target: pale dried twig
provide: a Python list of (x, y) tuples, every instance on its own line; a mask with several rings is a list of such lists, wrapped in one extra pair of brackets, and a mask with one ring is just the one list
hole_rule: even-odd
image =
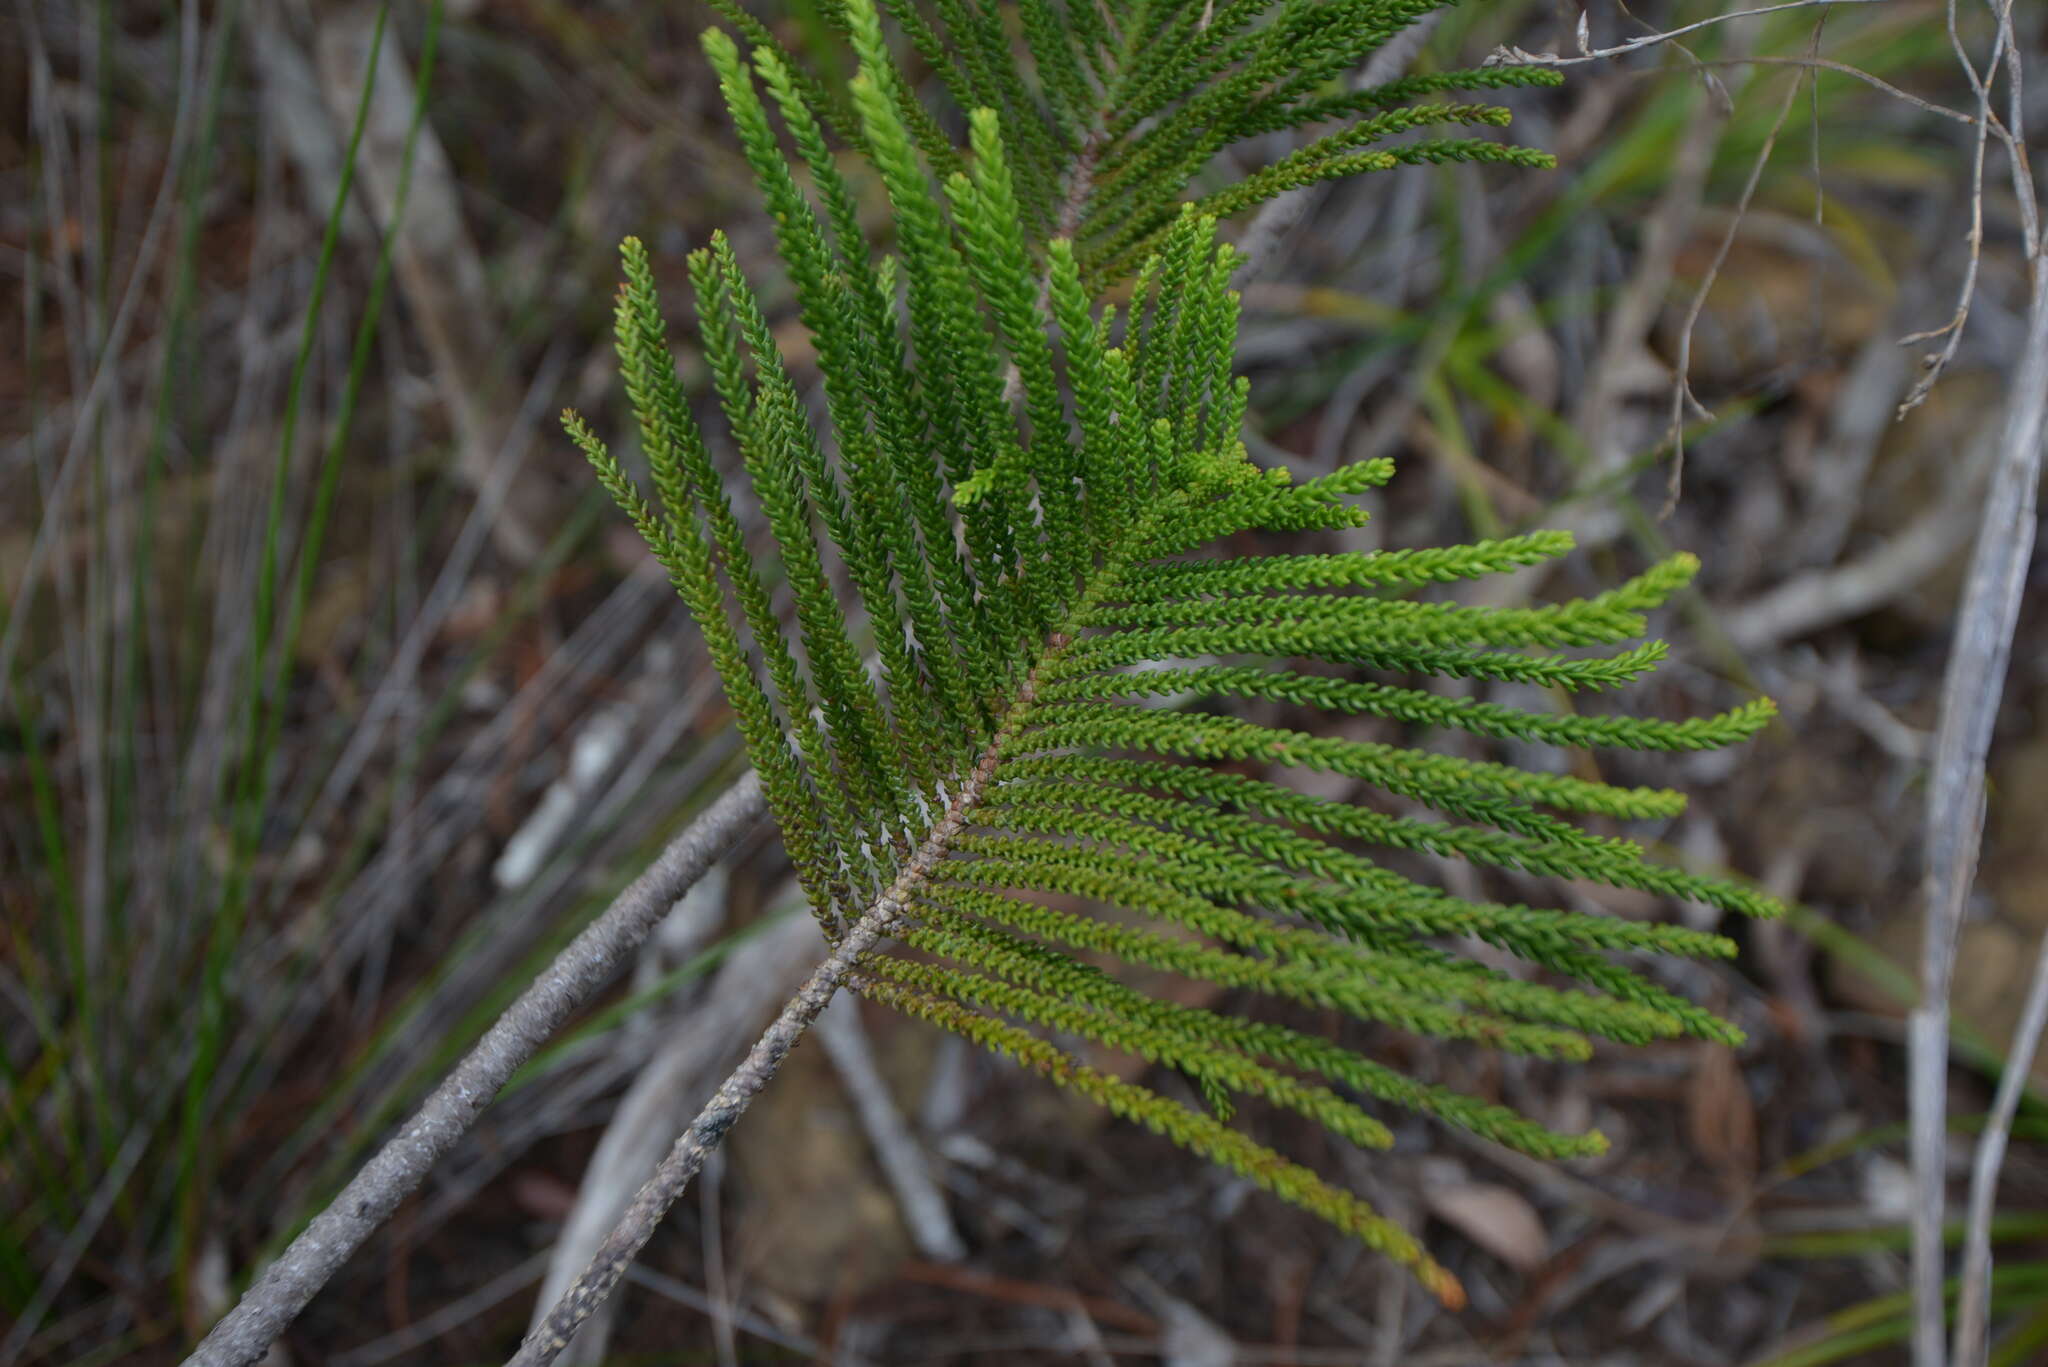
[(516, 1367), (547, 1367), (566, 1349), (580, 1328), (607, 1300), (632, 1261), (718, 1144), (771, 1079), (794, 1044), (806, 1032), (852, 970), (858, 957), (877, 946), (901, 914), (900, 898), (887, 896), (862, 917), (816, 969), (677, 1141), (633, 1199), (581, 1275), (530, 1334), (510, 1362)]
[(1913, 1310), (1912, 1353), (1913, 1367), (1943, 1367), (1943, 1289), (1942, 1228), (1945, 1214), (1947, 1019), (1946, 986), (1939, 1005), (1916, 1008), (1907, 1017), (1909, 1132), (1913, 1179), (1909, 1205), (1913, 1247), (1911, 1286)]
[[(1956, 0), (1949, 0), (1945, 10), (1950, 44), (1977, 100), (1974, 122), (1976, 129), (1971, 151), (1970, 218), (1964, 275), (1951, 319), (1940, 327), (1902, 337), (1901, 346), (1943, 338), (1942, 349), (1924, 358), (1922, 375), (1899, 406), (1901, 416), (1923, 402), (1957, 353), (1974, 300), (1980, 271), (1983, 241), (1984, 177), (1989, 138), (1996, 128), (2017, 168), (2025, 165), (2024, 146), (2015, 135), (2017, 128), (2001, 128), (1991, 111), (1992, 87), (2000, 57), (2010, 34), (2009, 0), (1987, 65), (1989, 77), (1977, 69), (1956, 27)], [(2023, 190), (2020, 197), (2022, 204), (2031, 207), (2031, 194)]]
[[(1944, 1341), (1942, 1224), (1945, 1205), (1945, 1103), (1950, 997), (1958, 935), (1976, 866), (1983, 825), (1986, 759), (1999, 707), (2036, 533), (2036, 501), (2048, 415), (2048, 259), (2044, 259), (2035, 189), (2024, 151), (2018, 101), (2020, 72), (2011, 23), (2011, 0), (1987, 0), (1999, 22), (1990, 68), (1994, 78), (2000, 53), (2009, 53), (2013, 101), (2007, 130), (2013, 186), (2021, 211), (2030, 287), (2025, 339), (2011, 380), (2005, 426), (1961, 603), (1946, 675), (1927, 791), (1921, 1003), (1912, 1020), (1912, 1158), (1916, 1191), (1913, 1229), (1914, 1367), (1943, 1367)], [(1978, 91), (1984, 122), (1989, 123), (1990, 78), (1981, 81), (1958, 42), (1958, 54)], [(1981, 1271), (1989, 1276), (1988, 1252)]]
[(1647, 33), (1614, 46), (1598, 49), (1592, 48), (1588, 39), (1586, 18), (1582, 12), (1579, 30), (1580, 55), (1568, 57), (1553, 53), (1537, 53), (1510, 46), (1500, 47), (1486, 59), (1485, 65), (1530, 65), (1567, 66), (1622, 57), (1731, 21), (1799, 9), (1888, 3), (1890, 0), (1788, 0), (1784, 3), (1716, 15), (1669, 30)]
[(1729, 639), (1746, 652), (1767, 649), (1872, 611), (1927, 580), (1966, 545), (1979, 518), (1977, 501), (1983, 489), (1990, 443), (1973, 438), (1965, 458), (1952, 468), (1945, 497), (1915, 520), (1862, 555), (1792, 577), (1728, 612), (1724, 623)]
[[(538, 1324), (542, 1315), (575, 1280), (632, 1199), (642, 1174), (658, 1162), (704, 1089), (715, 1082), (824, 949), (816, 924), (808, 915), (792, 915), (770, 932), (749, 941), (720, 969), (706, 996), (683, 1014), (669, 1020), (665, 1044), (641, 1070), (614, 1113), (590, 1159), (575, 1204), (556, 1239), (530, 1324)], [(604, 1361), (606, 1326), (597, 1317), (583, 1327), (571, 1355), (580, 1363)], [(707, 930), (723, 916), (723, 897), (719, 898)]]
[(819, 1037), (854, 1106), (893, 1194), (912, 1242), (922, 1256), (934, 1262), (957, 1262), (968, 1252), (932, 1174), (924, 1152), (907, 1124), (876, 1063), (866, 1030), (860, 1019), (858, 1000), (843, 997), (823, 1014), (818, 1023)]
[(1989, 1228), (1995, 1205), (1999, 1175), (2014, 1118), (2029, 1077), (2044, 1026), (2048, 1026), (2048, 937), (2044, 937), (2020, 1018), (1992, 1108), (1984, 1126), (1973, 1162), (1964, 1251), (1965, 1260), (1960, 1278), (1951, 1359), (1959, 1367), (1975, 1367), (1986, 1355), (1991, 1251)]
[[(739, 1307), (727, 1307), (732, 1326), (805, 1358), (820, 1361), (827, 1360), (828, 1352), (813, 1340), (784, 1330), (758, 1315)], [(639, 1266), (627, 1269), (626, 1279), (656, 1294), (715, 1318), (722, 1313), (721, 1307), (703, 1293), (675, 1279)], [(864, 1360), (843, 1350), (831, 1357), (837, 1367), (865, 1367)]]
[(1976, 126), (1980, 121), (1972, 114), (1934, 102), (1890, 83), (1872, 73), (1847, 63), (1816, 56), (1789, 56), (1762, 55), (1737, 58), (1698, 58), (1696, 65), (1707, 68), (1743, 66), (1780, 66), (1835, 73), (1852, 78), (1912, 107), (1933, 115), (1970, 126)]

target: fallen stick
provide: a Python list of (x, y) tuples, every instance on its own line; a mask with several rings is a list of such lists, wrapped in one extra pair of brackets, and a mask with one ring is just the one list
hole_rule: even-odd
[(428, 1171), (466, 1133), (504, 1084), (649, 935), (680, 895), (696, 882), (766, 810), (758, 779), (751, 770), (665, 848), (660, 856), (549, 964), (408, 1121), (271, 1265), (186, 1360), (186, 1367), (243, 1367), (257, 1361), (327, 1281), (422, 1181)]

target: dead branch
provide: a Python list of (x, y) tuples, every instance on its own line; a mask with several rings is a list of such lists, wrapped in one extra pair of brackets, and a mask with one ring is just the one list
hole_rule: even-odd
[(391, 1138), (276, 1260), (186, 1360), (186, 1367), (241, 1367), (256, 1362), (327, 1281), (469, 1129), (504, 1084), (642, 942), (675, 902), (766, 810), (758, 779), (750, 771), (666, 847), (656, 861), (565, 949), (499, 1019), (398, 1134)]
[(1590, 45), (1588, 17), (1585, 11), (1581, 12), (1578, 31), (1579, 55), (1566, 57), (1553, 53), (1537, 53), (1510, 46), (1500, 47), (1486, 59), (1486, 65), (1530, 65), (1567, 66), (1622, 57), (1731, 21), (1799, 9), (1882, 3), (1886, 0), (1788, 0), (1784, 3), (1716, 15), (1666, 31), (1652, 31), (1607, 48), (1595, 49)]
[[(666, 1040), (626, 1092), (591, 1156), (574, 1206), (556, 1238), (531, 1322), (534, 1326), (583, 1269), (633, 1197), (643, 1173), (657, 1163), (704, 1090), (715, 1083), (822, 954), (825, 947), (812, 917), (800, 913), (742, 947), (719, 971), (704, 999), (665, 1021)], [(603, 1362), (607, 1328), (598, 1317), (585, 1325), (571, 1354), (573, 1362)], [(724, 914), (722, 897), (714, 915)]]
[(1951, 1360), (1959, 1367), (1973, 1367), (1986, 1357), (1991, 1255), (1989, 1228), (1995, 1205), (1999, 1175), (2012, 1126), (2048, 1016), (2048, 936), (2044, 938), (1991, 1113), (1982, 1132), (1973, 1165), (1964, 1251), (1965, 1259), (1960, 1279)]
[[(696, 1116), (641, 1188), (580, 1276), (524, 1341), (508, 1367), (550, 1367), (589, 1317), (605, 1303), (631, 1263), (706, 1160), (773, 1077), (790, 1050), (803, 1037), (867, 953), (881, 945), (903, 922), (908, 901), (944, 856), (992, 778), (1010, 731), (1005, 723), (894, 882), (846, 932)], [(1029, 706), (1036, 682), (1028, 678), (1017, 697), (1017, 707)]]
[[(2004, 430), (1961, 603), (1947, 669), (1928, 785), (1920, 1007), (1912, 1017), (1912, 1160), (1916, 1192), (1913, 1229), (1914, 1367), (1944, 1367), (1943, 1216), (1945, 1211), (1946, 1079), (1950, 1000), (1957, 940), (1982, 838), (1986, 759), (2002, 693), (2034, 543), (2044, 427), (2048, 422), (2048, 260), (2040, 230), (2038, 205), (2020, 122), (2021, 70), (2011, 20), (2012, 0), (1988, 0), (1999, 26), (1986, 76), (1980, 78), (1954, 34), (1954, 3), (1949, 6), (1950, 37), (1980, 99), (1978, 166), (1990, 117), (1990, 90), (2002, 54), (2008, 62), (2010, 104), (2006, 130), (2015, 198), (2020, 208), (2030, 287), (2025, 340), (2012, 376)], [(1975, 1268), (1989, 1278), (1989, 1249)], [(1971, 1229), (1968, 1244), (1987, 1237), (1982, 1229)], [(1975, 1367), (1959, 1357), (1956, 1367)]]

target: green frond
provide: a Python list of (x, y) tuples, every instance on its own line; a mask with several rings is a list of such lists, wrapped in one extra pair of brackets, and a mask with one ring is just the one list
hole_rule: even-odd
[(1503, 1106), (1487, 1103), (1447, 1088), (1418, 1083), (1392, 1069), (1315, 1036), (1281, 1026), (1153, 998), (1127, 986), (1104, 971), (1037, 942), (1025, 940), (953, 913), (936, 910), (928, 927), (909, 933), (918, 948), (986, 968), (1038, 989), (1147, 1026), (1165, 1036), (1238, 1051), (1297, 1068), (1366, 1095), (1430, 1115), (1526, 1153), (1549, 1158), (1581, 1157), (1605, 1152), (1606, 1143), (1599, 1134), (1565, 1135), (1547, 1129)]
[[(1065, 995), (1050, 995), (974, 973), (965, 973), (883, 956), (869, 966), (884, 975), (967, 1004), (994, 1010), (1181, 1070), (1205, 1087), (1264, 1099), (1316, 1121), (1340, 1137), (1365, 1148), (1391, 1148), (1393, 1137), (1383, 1124), (1321, 1086), (1305, 1085), (1236, 1051), (1216, 1048), (1189, 1037), (1161, 1030), (1124, 1013), (1094, 1010)], [(985, 938), (939, 930), (917, 930), (905, 937), (915, 947), (969, 962), (991, 961), (991, 965), (1021, 971), (1017, 962), (993, 949)]]
[[(703, 40), (751, 166), (775, 219), (779, 246), (791, 270), (803, 320), (815, 335), (826, 378), (827, 406), (851, 489), (843, 494), (812, 441), (805, 446), (808, 473), (821, 494), (820, 507), (869, 616), (886, 683), (899, 702), (898, 717), (908, 741), (931, 754), (973, 706), (950, 649), (915, 659), (905, 634), (905, 612), (922, 639), (939, 640), (947, 634), (934, 576), (948, 585), (957, 610), (969, 598), (955, 557), (928, 557), (900, 513), (906, 497), (921, 514), (938, 503), (935, 479), (899, 488), (900, 469), (884, 458), (867, 423), (872, 410), (882, 439), (900, 439), (907, 422), (890, 404), (902, 396), (858, 384), (861, 374), (889, 368), (894, 356), (881, 356), (875, 307), (848, 306), (873, 289), (852, 200), (833, 170), (819, 130), (784, 64), (771, 52), (757, 51), (755, 61), (826, 196), (838, 248), (828, 247), (808, 202), (789, 171), (739, 54), (725, 35), (713, 29)], [(713, 351), (710, 337), (732, 324), (706, 319), (707, 349), (729, 417), (746, 403), (736, 391), (735, 343)], [(755, 323), (753, 351), (764, 356), (765, 323)], [(777, 405), (788, 410), (786, 384), (778, 386)], [(919, 772), (915, 788), (927, 789), (931, 776)], [(893, 576), (901, 574), (903, 597), (899, 602)], [(927, 670), (933, 675), (929, 690), (919, 676)]]
[[(1532, 838), (1500, 831), (1392, 816), (1361, 805), (1317, 802), (1280, 785), (1242, 775), (1151, 761), (1064, 757), (1011, 764), (992, 800), (1002, 800), (1015, 783), (1056, 796), (1050, 784), (1085, 784), (1088, 802), (1184, 828), (1190, 823), (1225, 833), (1270, 858), (1331, 876), (1332, 856), (1317, 845), (1292, 845), (1271, 827), (1198, 808), (1192, 818), (1178, 806), (1156, 807), (1142, 795), (1118, 793), (1107, 784), (1149, 787), (1235, 811), (1269, 817), (1332, 836), (1560, 878), (1586, 880), (1705, 903), (1759, 920), (1782, 916), (1784, 905), (1745, 886), (1649, 862), (1640, 847), (1621, 839), (1592, 840), (1568, 826), (1565, 839)], [(1570, 926), (1572, 939), (1590, 945), (1726, 958), (1734, 945), (1720, 936), (1698, 936), (1675, 927), (1545, 912), (1539, 914), (1539, 928)], [(1499, 918), (1504, 912), (1520, 919), (1529, 909), (1484, 905), (1485, 915), (1441, 925), (1442, 932), (1471, 933), (1511, 948), (1525, 931), (1509, 932)], [(1407, 905), (1402, 911), (1437, 930), (1434, 914)], [(1397, 879), (1406, 891), (1436, 899), (1444, 895)], [(1391, 890), (1394, 876), (1377, 870), (1370, 880)], [(1450, 900), (1455, 907), (1480, 906)]]
[[(882, 32), (879, 14), (873, 0), (825, 0), (824, 8), (841, 16), (845, 33), (864, 74), (868, 75), (877, 94), (890, 108), (889, 122), (903, 131), (907, 143), (914, 143), (942, 177), (958, 169), (959, 157), (940, 126), (919, 101), (909, 80), (902, 75), (888, 52)], [(870, 138), (875, 124), (872, 111), (860, 110), (860, 126)], [(879, 149), (869, 148), (870, 156), (878, 154)], [(942, 71), (951, 64), (941, 63)], [(855, 105), (861, 104), (856, 92)]]
[[(646, 248), (628, 241), (616, 321), (620, 364), (653, 488), (648, 495), (580, 418), (567, 427), (695, 617), (807, 898), (830, 936), (859, 919), (889, 947), (859, 959), (857, 989), (1003, 1053), (1233, 1169), (1405, 1263), (1448, 1301), (1460, 1292), (1404, 1231), (1227, 1123), (1242, 1099), (1284, 1108), (1367, 1150), (1391, 1141), (1380, 1108), (1400, 1107), (1546, 1158), (1599, 1152), (1599, 1135), (1558, 1135), (1502, 1106), (1423, 1083), (1303, 1028), (1175, 1004), (1130, 975), (1148, 969), (1416, 1035), (1549, 1059), (1586, 1059), (1595, 1040), (1739, 1039), (1733, 1026), (1661, 985), (1639, 956), (1729, 957), (1734, 942), (1703, 930), (1452, 894), (1382, 863), (1386, 849), (1696, 901), (1747, 917), (1781, 910), (1756, 889), (1659, 864), (1627, 837), (1574, 822), (1669, 820), (1684, 800), (1667, 790), (1249, 722), (1232, 710), (1247, 699), (1542, 745), (1686, 751), (1741, 742), (1774, 715), (1766, 699), (1691, 720), (1540, 712), (1428, 690), (1428, 675), (1592, 692), (1627, 685), (1663, 660), (1646, 621), (1697, 569), (1679, 555), (1609, 592), (1571, 602), (1493, 609), (1407, 596), (1544, 563), (1572, 549), (1563, 532), (1369, 553), (1223, 555), (1226, 538), (1356, 528), (1392, 463), (1362, 461), (1307, 480), (1253, 463), (1241, 440), (1249, 386), (1234, 371), (1240, 257), (1218, 222), (1294, 185), (1422, 160), (1547, 164), (1543, 154), (1482, 138), (1397, 139), (1418, 130), (1503, 127), (1507, 113), (1456, 94), (1552, 82), (1540, 68), (1434, 73), (1351, 92), (1346, 73), (1441, 0), (1219, 0), (1215, 3), (934, 0), (871, 0), (819, 0), (858, 68), (850, 83), (818, 81), (733, 0), (717, 0), (734, 33), (707, 33), (703, 45), (763, 203), (824, 398), (817, 419), (768, 314), (723, 234), (687, 258), (708, 392), (687, 394), (673, 358)], [(1195, 1110), (1081, 1065), (1044, 1034), (1081, 1038), (1182, 1072), (1212, 1107)], [(1352, 778), (1405, 811), (1305, 797), (1283, 780), (1301, 768)], [(1252, 137), (1313, 127), (1300, 150), (1226, 178), (1218, 159)], [(888, 44), (892, 32), (934, 71), (943, 108), (927, 108)], [(889, 240), (868, 242), (859, 205), (877, 188), (889, 207)], [(1107, 296), (1128, 278), (1122, 318)]]
[(1097, 606), (1079, 620), (1079, 625), (1098, 627), (1221, 626), (1234, 623), (1256, 628), (1310, 624), (1339, 647), (1353, 639), (1433, 647), (1467, 646), (1555, 648), (1612, 644), (1640, 635), (1646, 628), (1643, 612), (1659, 605), (1697, 572), (1696, 558), (1680, 554), (1618, 588), (1595, 598), (1525, 609), (1479, 608), (1360, 595), (1290, 594), (1267, 596), (1244, 592), (1218, 597), (1173, 597), (1130, 600)]
[(1284, 1159), (1221, 1122), (1171, 1102), (1147, 1090), (1087, 1067), (1035, 1035), (930, 995), (904, 989), (891, 982), (869, 982), (863, 989), (870, 995), (907, 1013), (951, 1030), (1093, 1100), (1119, 1116), (1138, 1123), (1251, 1180), (1265, 1190), (1320, 1217), (1413, 1272), (1426, 1288), (1450, 1305), (1462, 1305), (1464, 1296), (1455, 1279), (1423, 1250), (1413, 1237), (1350, 1193), (1327, 1184), (1309, 1170)]
[[(1626, 820), (1670, 818), (1683, 811), (1684, 796), (1672, 790), (1618, 787), (1565, 774), (1536, 772), (1505, 764), (1416, 751), (1404, 746), (1326, 737), (1258, 725), (1229, 716), (1170, 713), (1148, 708), (1101, 703), (1048, 703), (1035, 708), (1031, 720), (999, 752), (1002, 758), (1015, 758), (1073, 747), (1135, 751), (1214, 761), (1261, 760), (1273, 764), (1341, 774), (1459, 815), (1486, 812), (1500, 822), (1512, 809), (1484, 801), (1499, 798)], [(1513, 819), (1508, 828), (1549, 829), (1534, 822)]]
[[(1267, 871), (1255, 861), (1206, 841), (1102, 816), (1068, 813), (1057, 834), (1092, 839), (1087, 844), (968, 834), (958, 838), (956, 849), (1000, 862), (1004, 870), (1033, 866), (1033, 877), (1068, 880), (1050, 891), (1077, 891), (1070, 883), (1077, 873), (1144, 882), (1117, 882), (1126, 894), (1158, 898), (1158, 887), (1175, 887), (1210, 904), (1205, 906), (1156, 900), (1148, 905), (1159, 914), (1235, 946), (1365, 976), (1415, 1000), (1472, 1007), (1518, 1019), (1560, 1023), (1575, 1031), (1640, 1044), (1681, 1032), (1673, 1015), (1641, 1005), (1649, 999), (1637, 988), (1615, 1000), (1507, 977), (1385, 928), (1387, 920), (1380, 898)], [(1290, 925), (1293, 916), (1353, 941), (1356, 949), (1317, 931)], [(1558, 950), (1530, 949), (1532, 959), (1560, 958)], [(1246, 915), (1231, 904), (1248, 904), (1268, 915)], [(1427, 1025), (1413, 1024), (1420, 1033), (1434, 1033)]]
[[(1583, 1060), (1591, 1056), (1590, 1045), (1578, 1030), (1556, 1025), (1522, 1023), (1363, 976), (1350, 964), (1263, 957), (1216, 948), (1190, 938), (1124, 926), (989, 892), (1023, 884), (1036, 890), (1109, 900), (1177, 922), (1275, 943), (1287, 937), (1257, 928), (1251, 919), (1179, 891), (1160, 881), (1078, 866), (977, 859), (945, 862), (926, 900), (1072, 948), (1110, 954), (1123, 962), (1164, 970), (1189, 978), (1344, 1012), (1358, 1020), (1386, 1024), (1417, 1034), (1478, 1043), (1532, 1057)], [(1385, 962), (1387, 977), (1399, 976), (1399, 967)]]
[(1239, 652), (1279, 658), (1307, 658), (1407, 673), (1559, 687), (1573, 691), (1611, 689), (1625, 685), (1654, 669), (1669, 651), (1662, 642), (1651, 641), (1611, 656), (1579, 658), (1523, 655), (1505, 651), (1469, 649), (1431, 649), (1356, 639), (1342, 644), (1330, 641), (1311, 625), (1281, 625), (1253, 629), (1168, 628), (1124, 631), (1088, 638), (1069, 649), (1048, 673), (1049, 679), (1063, 679), (1086, 673), (1174, 659), (1198, 659)]
[(1563, 85), (1563, 73), (1553, 68), (1531, 65), (1501, 65), (1492, 67), (1413, 75), (1363, 90), (1292, 100), (1264, 100), (1239, 126), (1244, 136), (1275, 132), (1393, 108), (1433, 94), (1519, 87), (1553, 87)]
[(1138, 673), (1094, 674), (1060, 678), (1041, 689), (1046, 702), (1123, 697), (1228, 696), (1290, 702), (1342, 713), (1379, 715), (1416, 725), (1455, 728), (1495, 738), (1573, 746), (1680, 751), (1719, 749), (1743, 741), (1764, 728), (1777, 714), (1773, 701), (1758, 698), (1722, 714), (1679, 722), (1624, 716), (1601, 717), (1570, 714), (1539, 714), (1483, 701), (1318, 675), (1271, 671), (1253, 667), (1218, 666), (1180, 669), (1158, 668)]
[[(1763, 919), (1782, 911), (1774, 900), (1728, 884), (1646, 862), (1638, 851), (1539, 842), (1492, 831), (1394, 817), (1352, 804), (1319, 804), (1275, 783), (1156, 762), (1094, 759), (1019, 762), (1011, 767), (976, 815), (979, 823), (1024, 823), (1024, 828), (1057, 832), (1084, 814), (1110, 814), (1209, 837), (1255, 855), (1268, 864), (1294, 869), (1375, 894), (1353, 908), (1371, 923), (1436, 935), (1473, 935), (1508, 950), (1575, 945), (1719, 958), (1733, 956), (1736, 946), (1724, 937), (1664, 924), (1631, 922), (1611, 917), (1465, 901), (1412, 881), (1328, 842), (1240, 814), (1251, 812), (1372, 844), (1414, 850), (1563, 878), (1582, 878), (1684, 898), (1697, 897)], [(1169, 798), (1131, 789), (1146, 784), (1180, 796)]]
[(891, 756), (879, 697), (859, 659), (825, 569), (813, 520), (821, 518), (844, 546), (846, 510), (835, 479), (824, 466), (812, 432), (756, 303), (723, 236), (716, 238), (711, 255), (691, 262), (699, 297), (699, 316), (707, 334), (726, 329), (723, 345), (737, 354), (744, 348), (758, 369), (756, 387), (738, 439), (743, 461), (757, 493), (795, 601), (799, 633), (840, 762), (868, 811), (908, 815), (910, 785)]
[[(781, 828), (800, 881), (827, 932), (836, 934), (846, 914), (826, 852), (828, 813), (807, 782), (787, 742), (783, 726), (731, 624), (707, 543), (699, 538), (686, 513), (674, 513), (666, 520), (649, 505), (614, 457), (577, 414), (564, 411), (564, 428), (592, 465), (601, 484), (630, 518), (667, 572), (672, 583), (696, 620), (763, 785), (767, 801)], [(643, 413), (643, 436), (658, 431)]]
[(803, 69), (765, 24), (747, 12), (737, 0), (709, 0), (711, 7), (738, 31), (757, 53), (772, 56), (788, 73), (810, 108), (819, 112), (839, 139), (856, 148), (861, 146), (859, 123), (844, 95), (834, 91), (830, 83), (820, 80)]
[(1570, 532), (1538, 532), (1516, 537), (1455, 546), (1318, 555), (1293, 555), (1149, 564), (1125, 574), (1120, 585), (1133, 601), (1248, 595), (1267, 590), (1410, 587), (1472, 579), (1543, 563), (1568, 553), (1575, 543)]

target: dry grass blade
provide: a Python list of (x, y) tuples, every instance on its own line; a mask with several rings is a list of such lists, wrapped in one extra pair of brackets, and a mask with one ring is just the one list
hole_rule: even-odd
[[(19, 574), (0, 634), (0, 704), (4, 704), (15, 676), (15, 658), (39, 582), (56, 547), (72, 488), (96, 429), (94, 417), (113, 395), (127, 338), (140, 313), (177, 203), (178, 174), (185, 161), (197, 102), (196, 73), (189, 65), (181, 76), (169, 147), (127, 284), (123, 290), (72, 419), (71, 434), (62, 463), (44, 501), (44, 516)], [(53, 78), (32, 7), (23, 6), (32, 74), (30, 99), (38, 134), (54, 146), (63, 138), (53, 106)], [(186, 5), (180, 24), (186, 53), (197, 54), (197, 9)], [(60, 160), (55, 155), (46, 160), (46, 173), (53, 177)], [(61, 193), (51, 195), (52, 204), (62, 203)], [(73, 348), (74, 357), (83, 356), (85, 348)]]
[[(502, 325), (495, 315), (482, 258), (463, 217), (454, 169), (433, 127), (425, 126), (413, 157), (411, 200), (404, 220), (394, 226), (396, 271), (419, 334), (431, 358), (458, 436), (456, 470), (475, 491), (491, 491), (496, 507), (488, 529), (495, 549), (512, 564), (532, 564), (546, 542), (541, 530), (553, 520), (553, 501), (543, 481), (506, 482), (495, 476), (509, 433), (503, 413), (509, 395), (518, 391), (502, 364)], [(394, 33), (385, 32), (377, 64), (383, 75), (373, 93), (359, 176), (381, 220), (393, 217), (403, 167), (399, 153), (415, 97), (415, 83)], [(321, 23), (315, 58), (329, 106), (338, 125), (343, 125), (357, 103), (356, 73), (364, 68), (374, 34), (367, 8), (341, 10)]]

